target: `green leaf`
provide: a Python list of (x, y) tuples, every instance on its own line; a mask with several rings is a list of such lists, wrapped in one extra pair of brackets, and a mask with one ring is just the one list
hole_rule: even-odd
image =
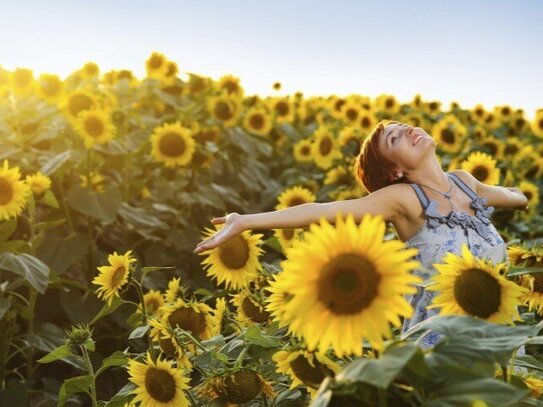
[(515, 276), (534, 273), (535, 274), (539, 273), (543, 273), (543, 268), (539, 267), (510, 267), (506, 274), (507, 277)]
[(69, 344), (64, 344), (55, 349), (43, 357), (38, 360), (39, 363), (48, 363), (65, 358), (69, 356), (73, 356), (73, 354), (71, 350), (71, 346), (67, 345)]
[(39, 259), (27, 253), (17, 254), (6, 252), (0, 254), (0, 269), (8, 270), (24, 278), (33, 287), (40, 293), (43, 294), (49, 283), (49, 267)]
[(127, 364), (129, 359), (127, 354), (121, 351), (116, 351), (111, 355), (104, 359), (100, 368), (96, 373), (96, 377), (109, 367), (118, 366), (123, 366)]
[(8, 311), (12, 304), (10, 300), (7, 298), (0, 298), (0, 320), (1, 320), (7, 311)]
[(41, 202), (48, 206), (59, 209), (59, 206), (58, 201), (55, 196), (53, 192), (49, 189), (44, 192), (44, 195), (40, 198)]
[(28, 397), (29, 391), (27, 382), (22, 382), (13, 378), (12, 378), (5, 383), (5, 388), (0, 389), (0, 406), (7, 406), (11, 407), (20, 406), (28, 406)]
[(49, 233), (49, 236), (42, 243), (37, 250), (36, 255), (45, 262), (50, 265), (51, 269), (60, 274), (66, 270), (72, 265), (83, 257), (87, 252), (91, 240), (88, 234), (84, 233), (76, 233), (66, 236), (61, 236)]
[(260, 329), (257, 325), (252, 325), (245, 331), (244, 336), (249, 342), (266, 348), (276, 347), (280, 347), (281, 343), (279, 339), (267, 335), (263, 335)]
[(134, 339), (143, 337), (149, 329), (151, 327), (148, 325), (144, 325), (146, 326), (141, 326), (134, 329), (129, 336), (128, 340), (129, 339)]
[(110, 306), (106, 302), (104, 305), (97, 315), (89, 322), (89, 326), (93, 324), (103, 317), (113, 312), (120, 306), (124, 303), (123, 302), (119, 297), (114, 296)]
[(67, 150), (57, 155), (44, 164), (40, 169), (40, 173), (41, 172), (46, 175), (50, 175), (56, 171), (59, 168), (66, 162), (70, 159), (71, 155), (71, 151)]
[(84, 375), (82, 376), (78, 376), (65, 380), (60, 388), (58, 398), (59, 406), (63, 406), (70, 396), (74, 394), (83, 392), (87, 393), (89, 392), (89, 388), (92, 382), (92, 376), (88, 375)]
[(103, 221), (107, 224), (112, 223), (115, 219), (119, 210), (122, 200), (121, 191), (114, 189), (109, 189), (106, 191), (99, 193), (91, 190), (87, 188), (83, 188), (78, 185), (74, 185), (68, 192), (67, 197), (68, 203), (72, 208), (78, 212)]
[(413, 343), (405, 342), (398, 342), (389, 346), (385, 351), (382, 357), (378, 359), (373, 359), (365, 358), (356, 360), (345, 367), (337, 376), (338, 380), (346, 379), (366, 383), (385, 390), (416, 354), (418, 352), (422, 353), (421, 349)]

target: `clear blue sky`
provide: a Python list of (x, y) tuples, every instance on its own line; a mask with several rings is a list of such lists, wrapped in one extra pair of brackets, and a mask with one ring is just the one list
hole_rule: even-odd
[(340, 1), (202, 1), (128, 1), (124, 0), (62, 1), (19, 1), (0, 4), (0, 64), (9, 69), (28, 67), (39, 73), (50, 72), (64, 76), (87, 61), (96, 61), (104, 70), (126, 68), (141, 77), (144, 72), (144, 60), (156, 49), (178, 63), (181, 72), (195, 72), (217, 79), (228, 72), (238, 76), (248, 93), (272, 94), (271, 86), (276, 80), (284, 84), (284, 94), (301, 90), (307, 95), (320, 95), (358, 93), (374, 97), (381, 93), (395, 94), (401, 102), (409, 101), (418, 92), (426, 100), (441, 100), (447, 109), (451, 99), (468, 108), (481, 101), (487, 109), (502, 103), (525, 109), (527, 117), (531, 118), (536, 108), (543, 108), (543, 2), (535, 0), (515, 1)]

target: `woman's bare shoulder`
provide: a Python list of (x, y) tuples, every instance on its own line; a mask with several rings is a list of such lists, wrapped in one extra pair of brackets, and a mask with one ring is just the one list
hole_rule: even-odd
[(414, 215), (414, 208), (417, 208), (418, 199), (415, 192), (413, 191), (413, 187), (406, 183), (398, 183), (389, 185), (380, 189), (381, 193), (386, 195), (393, 202), (398, 209), (398, 214), (405, 218), (412, 218)]

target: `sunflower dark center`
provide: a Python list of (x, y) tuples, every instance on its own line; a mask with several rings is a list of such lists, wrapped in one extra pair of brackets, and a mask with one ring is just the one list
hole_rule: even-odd
[(489, 173), (487, 168), (483, 166), (475, 166), (472, 171), (473, 176), (478, 180), (482, 182), (483, 181), (487, 180)]
[(228, 94), (231, 94), (237, 92), (239, 88), (237, 83), (233, 81), (228, 81), (224, 83), (223, 88), (226, 89)]
[(321, 155), (325, 156), (330, 153), (330, 152), (332, 149), (332, 139), (331, 141), (330, 137), (325, 137), (320, 141), (319, 146), (319, 150)]
[(44, 93), (49, 96), (53, 96), (58, 94), (60, 92), (61, 88), (61, 82), (57, 79), (52, 79), (49, 79), (42, 82), (42, 86), (41, 88)]
[(509, 116), (511, 113), (511, 111), (509, 107), (504, 107), (502, 110), (502, 114), (505, 116)]
[(526, 191), (522, 193), (524, 193), (524, 194), (528, 200), (528, 201), (532, 201), (530, 200), (534, 197), (533, 196), (532, 192), (528, 191)]
[(441, 133), (441, 137), (444, 142), (448, 144), (454, 144), (455, 142), (455, 133), (452, 131), (448, 129), (443, 129)]
[(88, 135), (89, 135), (94, 138), (96, 138), (100, 136), (104, 133), (105, 127), (103, 122), (99, 118), (91, 116), (86, 119), (84, 123), (85, 129)]
[(162, 57), (158, 55), (152, 55), (150, 59), (149, 64), (153, 69), (157, 69), (161, 67), (164, 61)]
[(303, 146), (300, 151), (302, 155), (306, 156), (310, 154), (311, 150), (309, 146)]
[(318, 298), (329, 310), (335, 314), (355, 314), (368, 307), (378, 295), (378, 290), (381, 279), (381, 275), (377, 271), (374, 264), (364, 257), (358, 254), (348, 253), (344, 253), (333, 258), (322, 268), (320, 277), (318, 281)]
[(246, 265), (249, 258), (249, 247), (247, 241), (242, 236), (238, 235), (230, 239), (219, 246), (219, 258), (224, 266), (231, 270), (235, 270), (240, 269)]
[(170, 132), (172, 133), (167, 133), (160, 137), (159, 144), (158, 142), (160, 152), (164, 155), (170, 157), (176, 157), (180, 156), (185, 152), (186, 146), (184, 139), (178, 133)]
[(385, 103), (385, 107), (388, 108), (392, 108), (394, 105), (394, 100), (391, 98), (387, 98)]
[(302, 197), (296, 196), (294, 197), (292, 197), (288, 202), (287, 207), (291, 207), (306, 203), (306, 202)]
[(145, 304), (146, 306), (146, 311), (150, 313), (153, 313), (157, 311), (160, 307), (160, 301), (156, 298), (153, 297), (153, 298), (148, 299)]
[[(533, 285), (534, 291), (539, 293), (543, 293), (543, 277), (542, 275), (537, 273), (532, 275), (534, 279), (534, 283)], [(538, 267), (542, 267), (543, 265), (538, 265)]]
[(517, 145), (513, 144), (509, 144), (505, 146), (504, 153), (508, 155), (512, 155), (516, 154), (519, 150)]
[(216, 104), (215, 109), (215, 116), (222, 120), (228, 120), (232, 118), (233, 114), (232, 108), (231, 108), (230, 104), (224, 101), (221, 101)]
[(159, 344), (162, 351), (172, 358), (176, 358), (178, 356), (176, 347), (173, 342), (176, 339), (170, 338), (160, 338), (159, 340)]
[(347, 118), (352, 121), (356, 120), (358, 116), (359, 112), (355, 109), (348, 109), (346, 113)]
[(206, 319), (204, 313), (199, 313), (194, 310), (190, 307), (183, 307), (174, 311), (168, 318), (169, 324), (174, 328), (178, 327), (184, 330), (189, 331), (195, 336), (199, 336), (202, 332), (203, 333), (206, 327)]
[(528, 170), (525, 174), (526, 177), (529, 178), (533, 178), (539, 171), (540, 170), (539, 165), (536, 164)]
[(260, 392), (262, 388), (262, 383), (256, 372), (250, 371), (239, 371), (224, 378), (223, 384), (223, 388), (218, 387), (215, 389), (217, 393), (227, 401), (231, 403), (237, 403), (239, 404), (247, 402), (255, 398)]
[(294, 229), (284, 229), (282, 230), (283, 236), (286, 240), (290, 240), (294, 237), (295, 231)]
[(259, 130), (263, 128), (264, 124), (264, 119), (262, 115), (260, 114), (253, 114), (250, 119), (250, 124), (252, 128)]
[(176, 392), (176, 385), (174, 377), (167, 371), (153, 367), (149, 367), (146, 372), (145, 377), (145, 387), (150, 396), (154, 399), (160, 402), (165, 403), (169, 402), (174, 399)]
[(92, 99), (86, 95), (81, 94), (77, 94), (70, 97), (69, 108), (70, 112), (75, 118), (82, 111), (90, 109), (93, 106)]
[(3, 178), (0, 178), (0, 205), (4, 205), (11, 201), (11, 200), (13, 196), (13, 188), (10, 182), (9, 182)]
[(457, 303), (465, 312), (473, 316), (485, 319), (498, 311), (501, 301), (501, 286), (495, 277), (483, 270), (473, 268), (463, 271), (461, 275), (457, 277), (454, 286), (454, 295)]
[(267, 321), (269, 317), (269, 313), (266, 311), (261, 309), (256, 305), (253, 302), (249, 297), (245, 297), (242, 302), (242, 309), (246, 316), (254, 322), (263, 323)]
[(336, 101), (335, 106), (336, 111), (338, 111), (339, 112), (344, 104), (346, 103), (346, 101), (342, 99), (340, 99)]
[(537, 124), (539, 129), (543, 129), (543, 119), (542, 119), (538, 121)]
[(490, 154), (495, 156), (498, 150), (498, 146), (493, 142), (486, 142), (488, 143), (484, 143), (483, 146), (488, 149)]
[(284, 116), (288, 114), (289, 112), (289, 104), (285, 102), (281, 101), (282, 102), (278, 102), (275, 106), (275, 109), (277, 112), (279, 116)]
[(322, 364), (315, 358), (313, 358), (314, 367), (310, 364), (306, 357), (300, 354), (297, 358), (290, 362), (290, 366), (295, 375), (306, 385), (312, 388), (317, 389), (326, 376), (326, 374), (330, 374), (333, 373), (327, 366)]
[(361, 119), (360, 123), (363, 128), (368, 128), (371, 124), (371, 120), (366, 116), (365, 116)]
[(123, 279), (125, 275), (126, 271), (125, 267), (122, 265), (116, 268), (111, 278), (111, 284), (113, 287), (117, 287), (121, 282)]

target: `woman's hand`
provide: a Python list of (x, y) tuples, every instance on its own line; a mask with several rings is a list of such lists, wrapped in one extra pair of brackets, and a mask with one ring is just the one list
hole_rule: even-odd
[(211, 219), (212, 224), (225, 224), (222, 228), (214, 234), (199, 243), (194, 250), (194, 253), (199, 253), (203, 251), (213, 249), (231, 238), (241, 233), (245, 230), (245, 226), (242, 221), (243, 215), (233, 212), (225, 216)]

